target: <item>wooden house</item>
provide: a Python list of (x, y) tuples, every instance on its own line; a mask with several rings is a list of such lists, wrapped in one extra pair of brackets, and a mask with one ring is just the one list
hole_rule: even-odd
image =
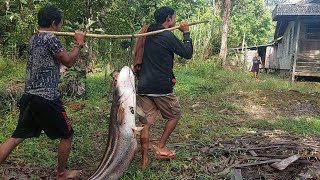
[(275, 39), (278, 40), (274, 43), (273, 48), (266, 49), (266, 68), (274, 69), (287, 70), (292, 71), (292, 80), (294, 80), (296, 76), (311, 76), (320, 77), (320, 0), (303, 0), (295, 4), (283, 4), (276, 6), (273, 12), (273, 20), (277, 22), (275, 34)]

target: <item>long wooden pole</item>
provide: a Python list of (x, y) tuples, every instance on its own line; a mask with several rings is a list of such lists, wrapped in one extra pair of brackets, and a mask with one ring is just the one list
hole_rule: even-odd
[[(160, 33), (164, 31), (172, 31), (180, 28), (180, 25), (174, 27), (160, 30), (146, 33), (138, 34), (133, 34), (117, 35), (99, 34), (91, 34), (87, 33), (86, 36), (86, 37), (99, 38), (103, 38), (118, 39), (122, 39), (135, 38), (147, 36), (156, 34)], [(47, 31), (40, 31), (39, 29), (39, 32), (47, 32), (52, 33), (59, 36), (74, 36), (75, 33), (73, 32), (65, 32)], [(207, 23), (210, 21), (206, 20), (202, 20), (204, 21), (200, 21), (189, 23), (189, 26), (195, 25), (203, 23)]]

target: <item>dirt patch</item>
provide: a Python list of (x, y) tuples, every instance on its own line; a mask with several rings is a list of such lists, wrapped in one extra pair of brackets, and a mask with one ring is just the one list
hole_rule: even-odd
[(34, 177), (35, 174), (38, 180), (39, 179), (53, 180), (55, 176), (55, 173), (53, 169), (39, 168), (30, 166), (23, 163), (18, 163), (8, 162), (5, 164), (1, 165), (2, 167), (0, 170), (0, 179), (7, 180), (26, 180), (33, 179)]
[[(193, 113), (197, 113), (206, 110), (216, 111), (224, 116), (225, 120), (234, 122), (235, 123), (240, 123), (250, 121), (265, 119), (269, 119), (276, 120), (280, 118), (292, 118), (302, 116), (320, 116), (320, 93), (301, 93), (301, 92), (292, 90), (286, 91), (258, 90), (260, 91), (245, 92), (233, 93), (217, 97), (211, 99), (207, 99), (202, 101), (194, 102), (189, 108)], [(229, 106), (222, 106), (220, 102), (225, 102), (229, 104)]]
[(264, 90), (262, 91), (257, 91), (253, 93), (249, 92), (244, 93), (249, 97), (244, 99), (240, 102), (236, 101), (242, 107), (245, 114), (250, 115), (249, 117), (253, 120), (262, 119), (276, 119), (280, 117), (310, 116), (314, 116), (319, 115), (320, 108), (319, 103), (320, 94), (310, 93), (306, 93), (304, 94), (300, 92), (291, 90), (289, 91), (276, 91)]

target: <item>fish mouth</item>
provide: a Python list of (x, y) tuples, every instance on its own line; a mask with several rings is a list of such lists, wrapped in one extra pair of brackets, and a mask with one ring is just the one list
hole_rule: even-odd
[(131, 98), (136, 95), (135, 84), (134, 79), (134, 75), (132, 71), (128, 66), (124, 66), (121, 70), (120, 72), (113, 72), (112, 75), (113, 82), (112, 80), (113, 92), (113, 100), (120, 104), (127, 104), (125, 105), (133, 106), (134, 105), (130, 105)]
[(132, 71), (128, 66), (124, 66), (119, 73), (116, 73), (116, 71), (113, 75), (113, 84), (115, 89), (119, 92), (118, 94), (120, 97), (125, 96), (126, 93), (131, 94), (132, 92), (136, 93), (135, 89), (134, 76), (133, 72)]

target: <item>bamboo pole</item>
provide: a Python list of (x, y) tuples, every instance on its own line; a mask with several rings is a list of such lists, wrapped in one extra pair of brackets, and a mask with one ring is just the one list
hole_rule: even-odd
[[(164, 29), (151, 32), (139, 34), (133, 34), (117, 35), (99, 34), (92, 34), (86, 33), (86, 37), (99, 38), (100, 38), (120, 39), (137, 38), (142, 37), (152, 35), (160, 33), (164, 31), (172, 31), (180, 28), (180, 26), (181, 25), (170, 28)], [(47, 31), (43, 31), (39, 30), (39, 32), (47, 32), (52, 33), (58, 36), (74, 36), (75, 33), (73, 32), (65, 32)], [(205, 23), (206, 23), (210, 22), (208, 20), (205, 20), (201, 21), (193, 22), (189, 23), (189, 26)]]

